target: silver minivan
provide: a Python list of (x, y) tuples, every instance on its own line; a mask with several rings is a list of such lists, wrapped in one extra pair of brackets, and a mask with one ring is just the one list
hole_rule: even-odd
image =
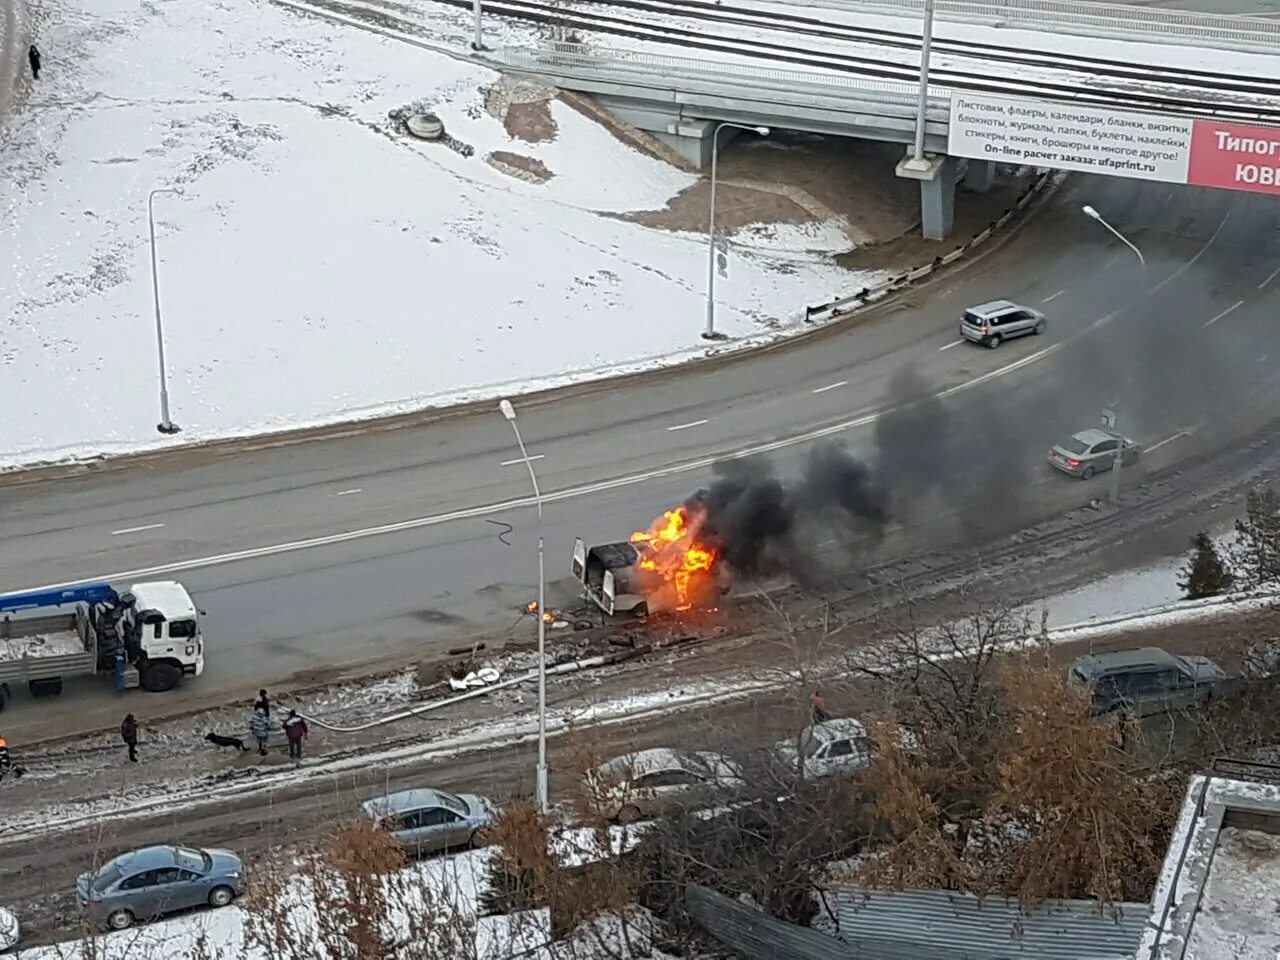
[(965, 311), (960, 326), (960, 333), (963, 338), (991, 349), (997, 348), (1005, 340), (1027, 335), (1038, 335), (1044, 332), (1046, 325), (1045, 315), (1037, 310), (1005, 300), (996, 300), (974, 306)]

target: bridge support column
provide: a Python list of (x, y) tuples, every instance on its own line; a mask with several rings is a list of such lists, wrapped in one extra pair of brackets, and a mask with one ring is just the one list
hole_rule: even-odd
[(986, 193), (994, 186), (996, 165), (991, 161), (981, 160), (970, 160), (963, 179), (963, 184), (966, 189), (978, 193)]
[(910, 155), (897, 165), (896, 172), (898, 176), (919, 181), (921, 197), (922, 232), (925, 239), (944, 240), (950, 233), (954, 223), (954, 204), (957, 161), (945, 155), (925, 156), (919, 162)]
[[(712, 140), (717, 124), (713, 121), (691, 120), (683, 120), (667, 123), (665, 130), (649, 130), (654, 137), (676, 151), (696, 168), (700, 170), (709, 166), (711, 162)], [(721, 133), (720, 144), (721, 148), (730, 141), (737, 132), (736, 128), (728, 127)]]

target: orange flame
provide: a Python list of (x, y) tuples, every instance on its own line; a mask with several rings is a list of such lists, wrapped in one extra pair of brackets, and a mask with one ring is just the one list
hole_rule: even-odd
[(694, 577), (711, 571), (716, 559), (715, 548), (698, 540), (698, 530), (701, 525), (701, 517), (691, 517), (687, 508), (682, 506), (666, 512), (654, 522), (648, 531), (637, 531), (630, 536), (631, 543), (646, 543), (649, 555), (638, 561), (639, 568), (658, 572), (675, 587), (678, 610), (688, 610), (692, 604), (690, 590)]

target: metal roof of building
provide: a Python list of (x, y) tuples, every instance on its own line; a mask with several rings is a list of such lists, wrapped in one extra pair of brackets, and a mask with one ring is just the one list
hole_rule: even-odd
[(1115, 904), (1103, 909), (1096, 901), (1064, 900), (1049, 901), (1024, 914), (1018, 902), (999, 897), (978, 898), (972, 895), (933, 890), (895, 892), (845, 888), (836, 895), (840, 938), (853, 947), (852, 957), (869, 960), (1132, 960), (1151, 909), (1149, 904), (1133, 903)]

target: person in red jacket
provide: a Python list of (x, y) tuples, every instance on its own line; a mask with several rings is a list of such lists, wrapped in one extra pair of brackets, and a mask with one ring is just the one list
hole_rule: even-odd
[(832, 718), (825, 700), (818, 690), (814, 690), (810, 697), (813, 724), (824, 723)]
[(302, 752), (303, 742), (309, 735), (308, 727), (304, 719), (297, 714), (295, 710), (290, 709), (284, 722), (283, 727), (288, 744), (290, 758), (297, 760), (302, 759)]

